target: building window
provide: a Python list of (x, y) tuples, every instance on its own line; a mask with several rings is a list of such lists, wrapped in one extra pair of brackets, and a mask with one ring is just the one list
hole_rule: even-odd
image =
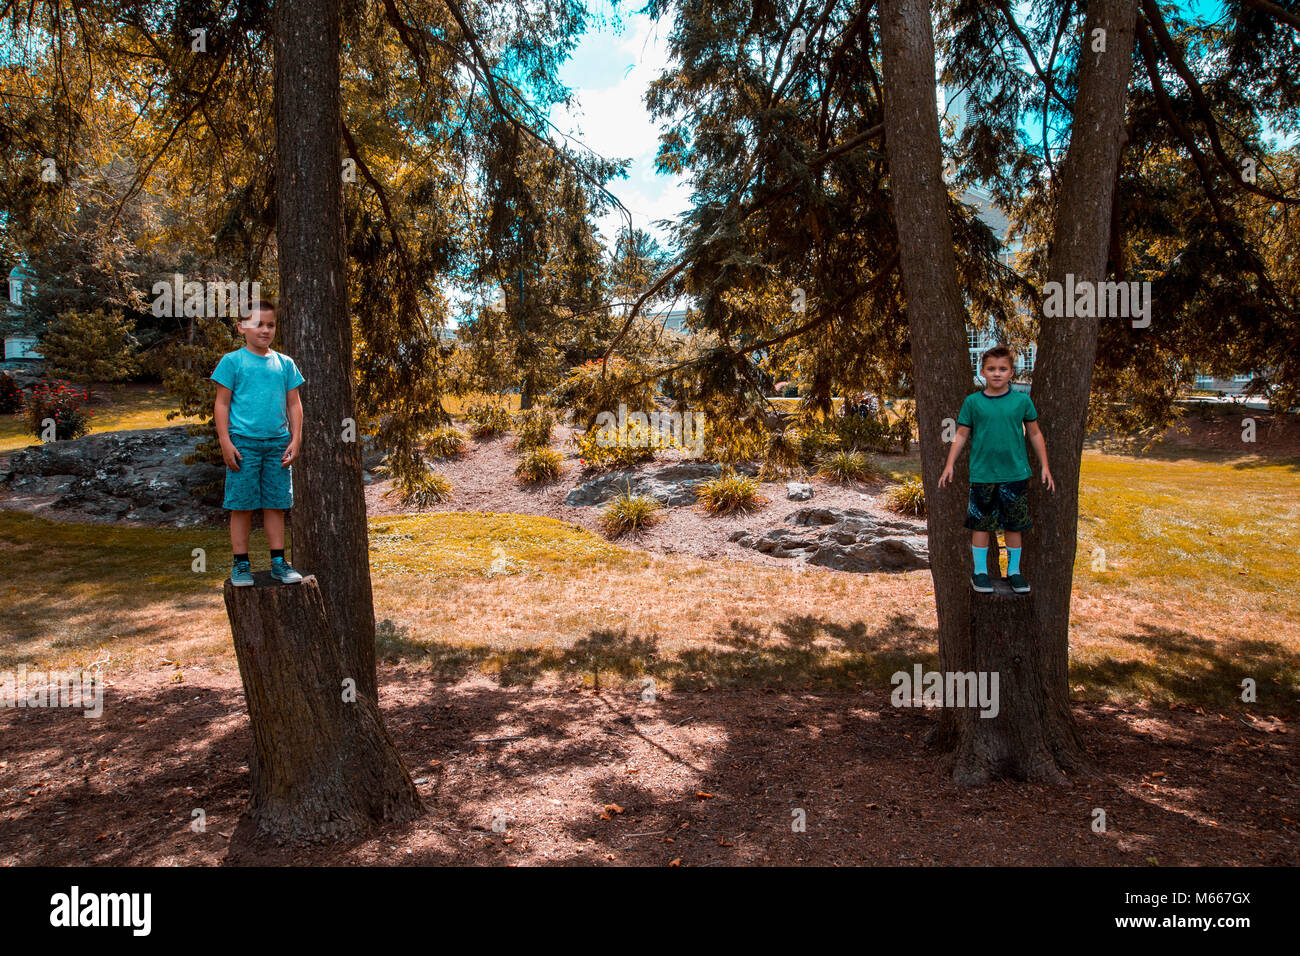
[(1253, 377), (1251, 374), (1238, 374), (1233, 377), (1234, 383), (1247, 383), (1251, 381)]
[(1206, 388), (1210, 387), (1213, 383), (1213, 377), (1205, 374), (1198, 374), (1196, 377), (1196, 383), (1197, 387)]

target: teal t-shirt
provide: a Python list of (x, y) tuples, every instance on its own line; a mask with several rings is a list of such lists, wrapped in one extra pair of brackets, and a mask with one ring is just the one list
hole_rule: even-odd
[(1037, 411), (1028, 394), (1010, 389), (1000, 396), (990, 397), (982, 391), (968, 395), (962, 405), (956, 423), (971, 428), (969, 473), (971, 483), (999, 483), (1028, 479), (1032, 474), (1027, 455), (1024, 422), (1037, 420)]
[(292, 359), (271, 349), (266, 356), (260, 356), (244, 347), (222, 357), (211, 376), (212, 380), (232, 391), (229, 421), (229, 433), (253, 439), (271, 439), (286, 436), (289, 432), (286, 401), (288, 392), (302, 385), (305, 380)]

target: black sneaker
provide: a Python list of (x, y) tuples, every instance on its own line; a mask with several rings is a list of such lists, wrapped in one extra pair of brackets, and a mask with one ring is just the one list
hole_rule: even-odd
[(1030, 593), (1031, 589), (1029, 584), (1024, 576), (1019, 573), (1015, 573), (1008, 576), (1008, 582), (1015, 593), (1023, 594)]
[(973, 590), (978, 593), (994, 593), (994, 588), (991, 583), (989, 575), (985, 573), (973, 573), (971, 581)]

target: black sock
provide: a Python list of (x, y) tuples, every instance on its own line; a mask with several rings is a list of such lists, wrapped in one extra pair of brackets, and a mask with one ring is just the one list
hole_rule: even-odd
[(284, 559), (284, 549), (271, 549), (270, 554), (273, 562), (277, 558)]
[(234, 562), (246, 561), (245, 562), (249, 561), (249, 557), (247, 553), (235, 553), (234, 556)]

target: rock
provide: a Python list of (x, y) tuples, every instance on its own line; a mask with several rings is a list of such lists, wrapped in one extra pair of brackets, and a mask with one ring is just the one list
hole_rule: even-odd
[(166, 428), (132, 430), (95, 434), (78, 439), (31, 446), (11, 456), (7, 472), (0, 472), (0, 479), (16, 494), (58, 497), (50, 504), (53, 509), (75, 509), (102, 520), (123, 519), (178, 528), (220, 521), (224, 467), (207, 464), (185, 465), (184, 458), (193, 452), (199, 439), (189, 436), (186, 425)]
[(730, 534), (730, 541), (775, 557), (795, 559), (804, 563), (850, 572), (903, 571), (928, 567), (928, 545), (923, 525), (884, 518), (857, 509), (802, 508), (785, 518), (792, 528), (775, 528), (760, 534), (741, 530)]
[(642, 474), (630, 471), (613, 472), (593, 479), (574, 488), (567, 493), (564, 503), (569, 506), (592, 506), (602, 504), (629, 490), (634, 494), (648, 495), (666, 506), (690, 506), (698, 500), (695, 489), (703, 481), (721, 474), (720, 465), (698, 462), (683, 462), (670, 465), (653, 472)]
[(795, 482), (787, 482), (786, 487), (787, 499), (791, 500), (802, 501), (813, 499), (814, 493), (812, 486), (807, 483)]

